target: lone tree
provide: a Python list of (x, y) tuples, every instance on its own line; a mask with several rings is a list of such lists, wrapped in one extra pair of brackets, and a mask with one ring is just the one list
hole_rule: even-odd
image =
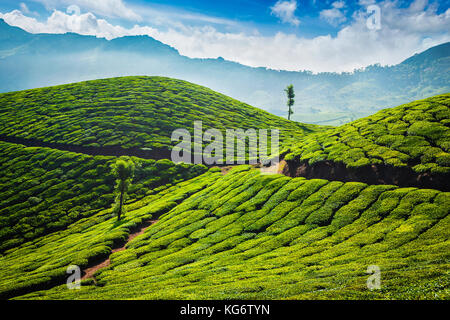
[(288, 101), (287, 102), (287, 106), (289, 107), (288, 114), (288, 120), (290, 120), (291, 115), (294, 113), (292, 109), (292, 105), (293, 106), (295, 102), (294, 98), (295, 98), (294, 88), (292, 84), (286, 87), (285, 91), (287, 94)]
[(131, 181), (134, 175), (135, 165), (128, 157), (120, 158), (112, 165), (112, 171), (116, 178), (116, 190), (115, 188), (116, 195), (115, 204), (113, 210), (114, 213), (117, 214), (118, 220), (121, 220), (121, 216), (125, 214), (124, 202), (126, 201), (128, 189), (131, 183)]

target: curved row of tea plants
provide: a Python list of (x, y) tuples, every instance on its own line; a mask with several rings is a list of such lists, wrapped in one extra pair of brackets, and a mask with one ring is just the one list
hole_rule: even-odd
[(113, 216), (111, 208), (102, 210), (92, 216), (83, 218), (70, 225), (65, 229), (43, 236), (10, 249), (0, 256), (0, 297), (7, 298), (20, 294), (54, 286), (65, 282), (66, 272), (68, 265), (77, 265), (81, 268), (85, 268), (94, 262), (106, 257), (110, 254), (112, 249), (118, 246), (125, 241), (132, 230), (150, 219), (168, 211), (184, 199), (212, 183), (222, 174), (210, 171), (200, 176), (174, 185), (157, 188), (153, 194), (147, 195), (141, 199), (126, 205), (128, 211), (123, 219), (119, 221)]
[(376, 114), (324, 132), (306, 136), (284, 151), (286, 160), (306, 161), (310, 164), (326, 160), (343, 163), (348, 167), (362, 167), (375, 164), (384, 164), (396, 167), (403, 167), (410, 166), (417, 173), (429, 172), (440, 174), (450, 174), (450, 94), (446, 94), (410, 103), (394, 108), (382, 110)]
[[(381, 185), (372, 186), (355, 182), (343, 183), (316, 179), (290, 178), (280, 175), (262, 175), (246, 166), (241, 166), (220, 178), (210, 171), (205, 176), (209, 183), (171, 209), (144, 233), (127, 244), (127, 250), (111, 254), (111, 265), (95, 274), (97, 285), (91, 279), (83, 282), (80, 290), (68, 290), (65, 285), (27, 295), (19, 298), (36, 299), (229, 299), (332, 298), (337, 299), (368, 298), (449, 299), (449, 276), (450, 256), (450, 193), (432, 190)], [(382, 290), (369, 291), (366, 285), (367, 267), (376, 264), (381, 270)], [(2, 258), (0, 265), (14, 265), (23, 254), (18, 251)], [(197, 184), (205, 178), (197, 177)], [(150, 203), (147, 208), (156, 207)]]
[[(111, 172), (111, 164), (115, 162), (115, 157), (91, 156), (46, 148), (32, 147), (0, 142), (0, 252), (53, 231), (61, 229), (82, 218), (91, 216), (100, 210), (111, 206), (114, 200), (113, 190), (115, 183), (115, 178)], [(206, 171), (204, 166), (195, 166), (184, 164), (176, 165), (168, 160), (147, 160), (132, 158), (137, 165), (134, 181), (129, 191), (129, 201), (135, 201), (151, 193), (155, 192), (155, 188), (176, 183), (183, 180), (189, 179)]]
[(304, 125), (281, 118), (233, 99), (204, 87), (180, 80), (160, 77), (124, 77), (91, 81), (52, 87), (0, 94), (0, 135), (37, 140), (45, 142), (84, 146), (120, 146), (124, 148), (132, 148), (169, 149), (174, 145), (171, 141), (171, 135), (174, 130), (180, 128), (188, 129), (193, 135), (194, 121), (202, 121), (204, 130), (211, 128), (222, 130), (235, 128), (250, 129), (264, 129), (277, 128), (281, 130), (281, 140), (285, 142), (292, 136), (324, 129), (322, 127), (311, 125)]

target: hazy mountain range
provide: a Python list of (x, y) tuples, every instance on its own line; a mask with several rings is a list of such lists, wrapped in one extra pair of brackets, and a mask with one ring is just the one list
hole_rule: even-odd
[(306, 71), (292, 72), (271, 70), (264, 68), (254, 68), (221, 59), (193, 59), (180, 55), (177, 50), (154, 39), (147, 36), (137, 36), (118, 38), (110, 41), (100, 38), (75, 34), (31, 34), (19, 28), (10, 26), (0, 18), (0, 92), (6, 92), (94, 79), (130, 75), (159, 75), (182, 79), (203, 85), (280, 116), (286, 116), (285, 95), (283, 89), (289, 84), (293, 83), (296, 93), (296, 100), (293, 119), (297, 121), (335, 125), (371, 114), (378, 110), (450, 91), (450, 43), (443, 44), (416, 55), (395, 66), (385, 66), (375, 65), (349, 73), (324, 73), (316, 74)]

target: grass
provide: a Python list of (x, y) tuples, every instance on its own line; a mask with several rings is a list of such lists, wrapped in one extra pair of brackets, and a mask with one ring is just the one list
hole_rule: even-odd
[[(147, 219), (156, 211), (163, 214), (158, 222), (128, 244), (126, 250), (112, 254), (110, 266), (96, 273), (97, 285), (90, 280), (83, 282), (80, 290), (68, 290), (65, 285), (19, 297), (24, 299), (300, 299), (332, 298), (337, 299), (449, 299), (449, 224), (450, 194), (434, 190), (379, 185), (371, 186), (360, 183), (346, 183), (285, 177), (280, 175), (266, 176), (247, 166), (240, 166), (224, 176), (212, 169), (203, 175), (143, 199), (140, 206), (130, 210), (123, 226), (116, 226), (106, 213), (85, 219), (70, 227), (67, 231), (44, 237), (37, 242), (14, 249), (0, 258), (1, 287), (12, 291), (18, 286), (31, 286), (36, 280), (45, 283), (53, 272), (62, 276), (68, 264), (86, 265), (92, 255), (107, 255), (114, 240), (125, 236), (129, 225), (140, 219)], [(369, 291), (366, 286), (368, 265), (377, 265), (381, 268), (382, 290)]]

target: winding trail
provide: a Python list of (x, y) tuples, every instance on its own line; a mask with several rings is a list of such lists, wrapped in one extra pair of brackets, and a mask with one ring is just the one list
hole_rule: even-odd
[(126, 242), (121, 247), (113, 249), (108, 257), (104, 260), (94, 265), (83, 270), (83, 275), (81, 280), (85, 280), (89, 278), (95, 279), (94, 275), (96, 271), (104, 268), (109, 266), (111, 262), (110, 257), (113, 253), (119, 252), (125, 250), (128, 243), (138, 236), (143, 234), (150, 226), (158, 222), (158, 220), (148, 220), (141, 225), (136, 232), (130, 234)]
[(68, 144), (47, 142), (35, 139), (29, 139), (4, 135), (0, 134), (0, 141), (23, 145), (27, 147), (45, 147), (58, 150), (79, 153), (94, 156), (100, 155), (101, 156), (113, 156), (117, 157), (124, 156), (133, 156), (145, 159), (153, 159), (157, 160), (164, 159), (170, 159), (171, 155), (171, 151), (165, 148), (155, 149), (144, 149), (136, 147), (130, 148), (123, 148), (119, 146), (99, 146), (99, 147), (72, 145)]

